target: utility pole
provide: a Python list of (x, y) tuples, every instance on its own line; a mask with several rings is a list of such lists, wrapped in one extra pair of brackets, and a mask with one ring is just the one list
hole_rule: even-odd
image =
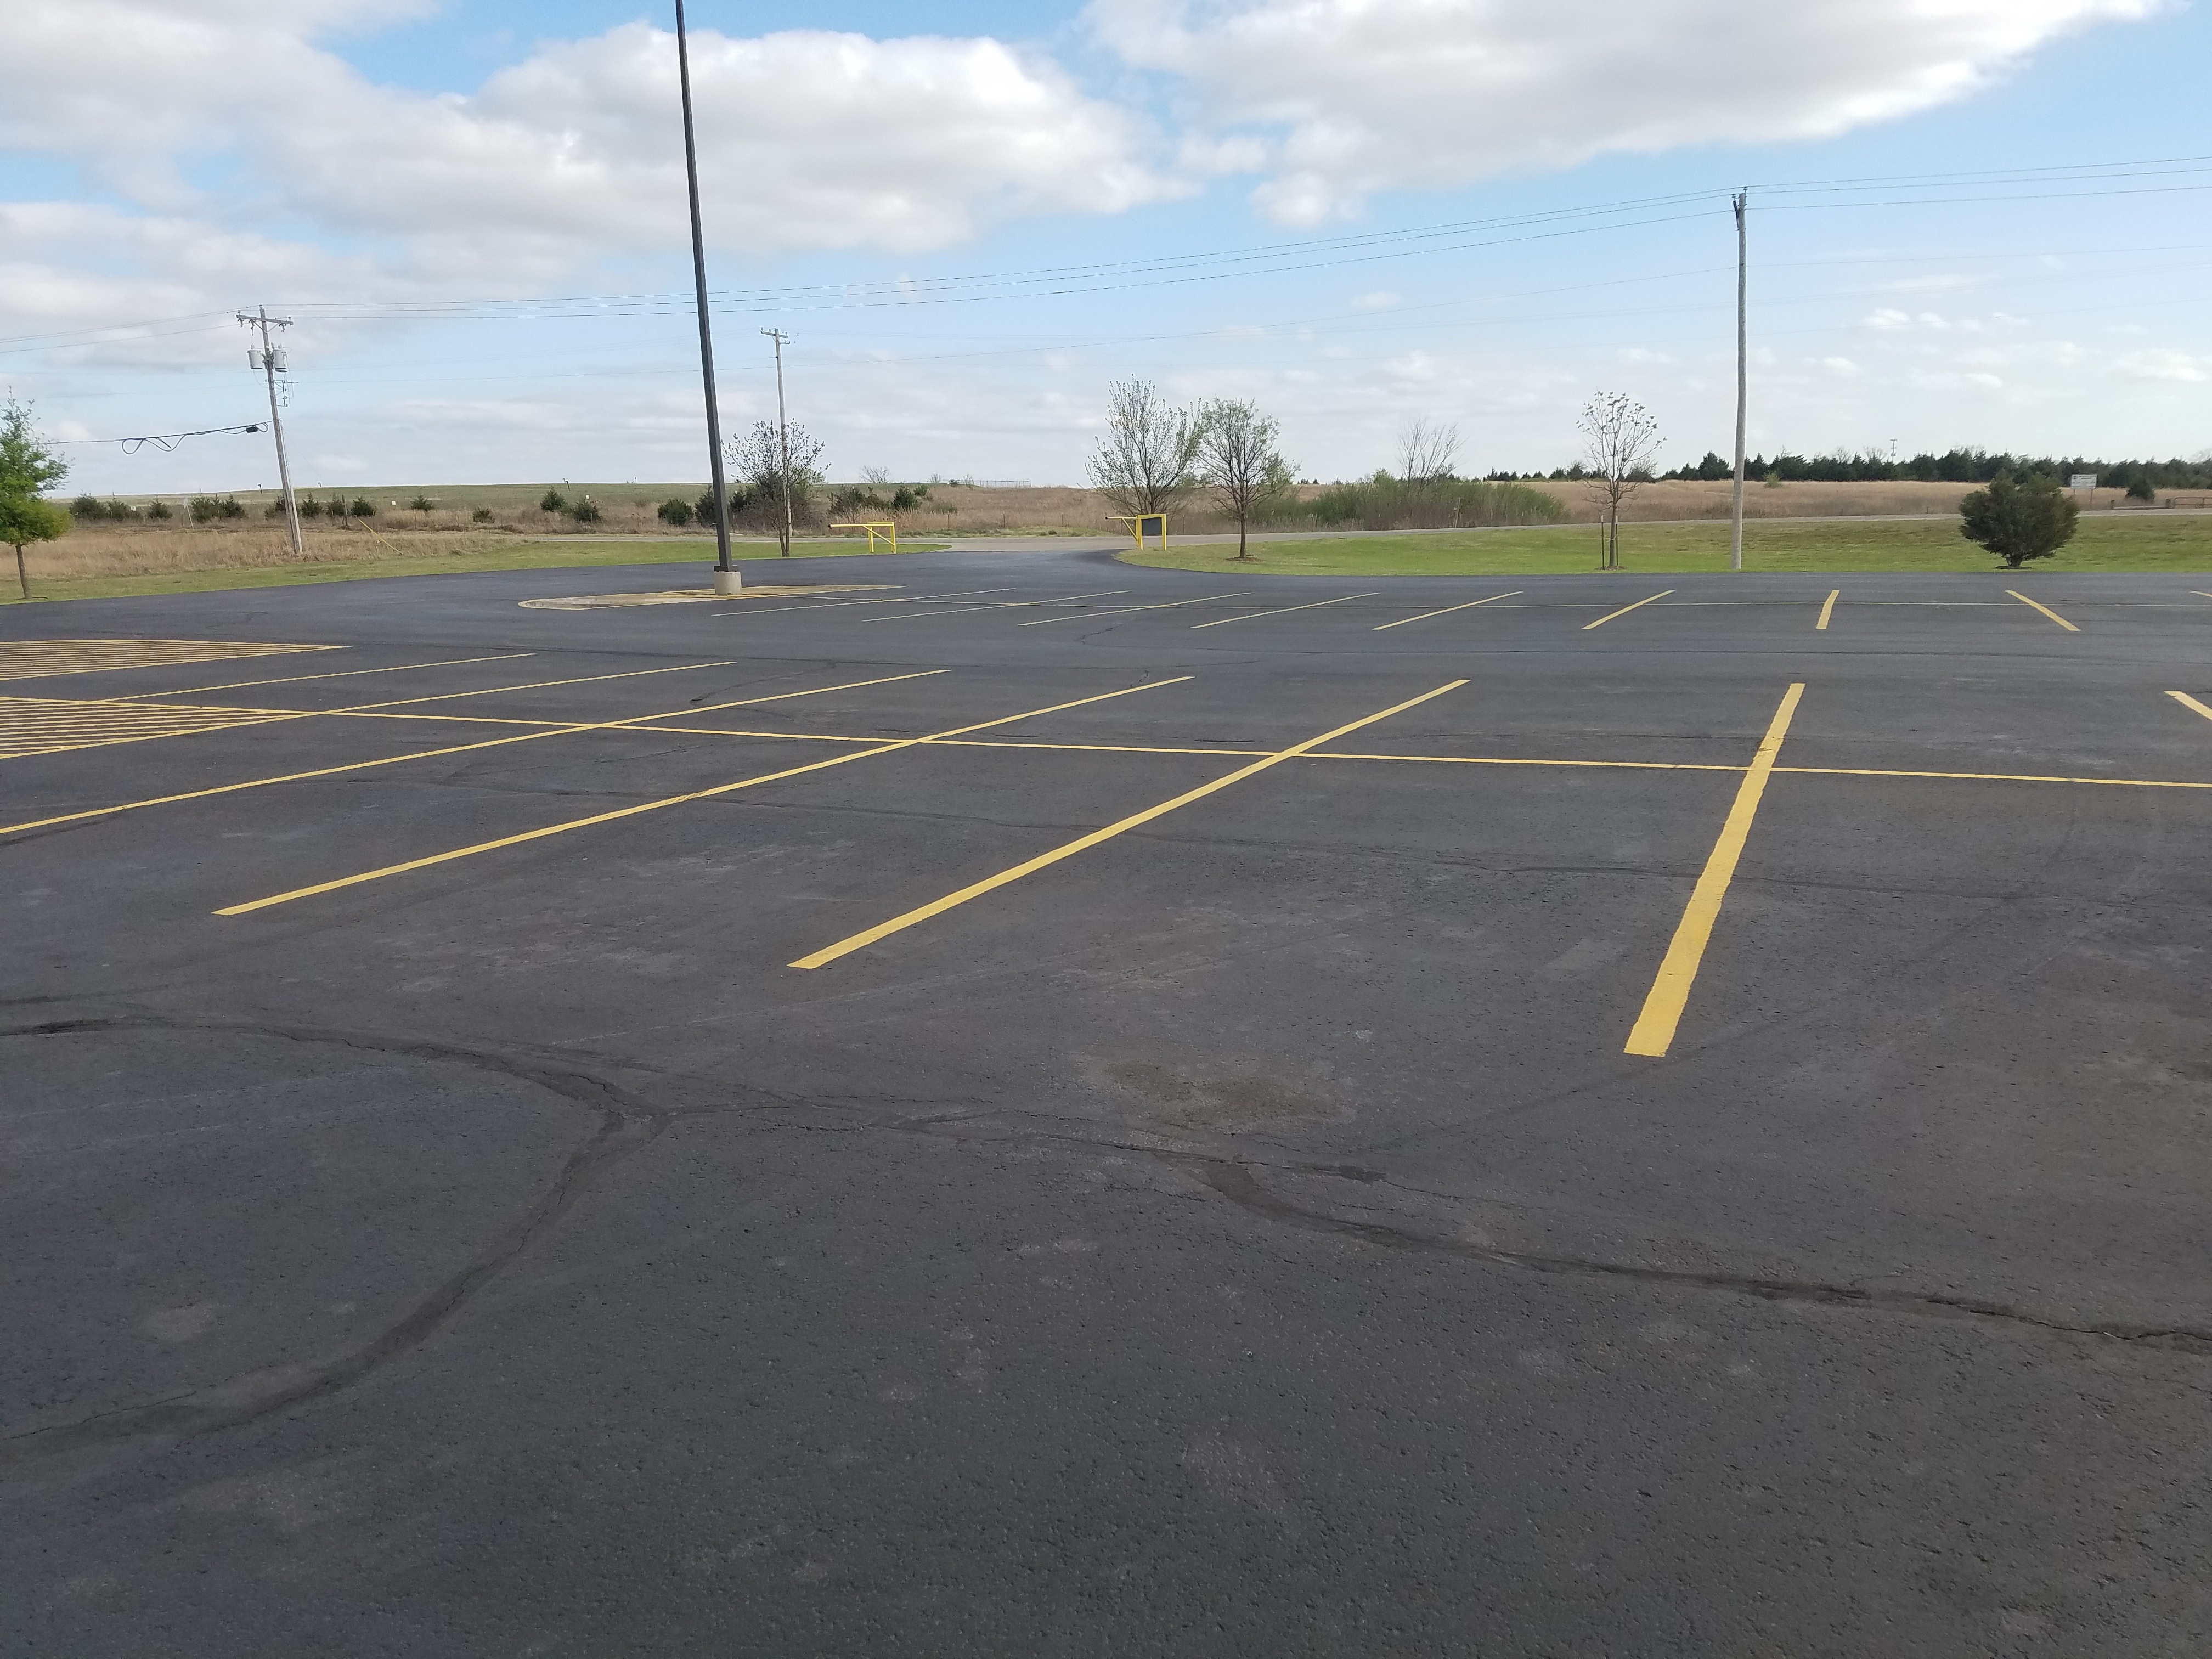
[(732, 564), (725, 465), (713, 354), (685, 21), (683, 0), (675, 0), (680, 93), (701, 359), (710, 459), (711, 487), (718, 555), (713, 585), (716, 594), (733, 595), (742, 592), (742, 576)]
[(1747, 190), (1739, 190), (1732, 200), (1739, 249), (1737, 324), (1737, 390), (1731, 514), (1730, 569), (1740, 572), (1742, 568), (1747, 390), (1747, 246), (1746, 224)]
[(246, 326), (258, 329), (262, 343), (258, 352), (249, 351), (249, 362), (264, 371), (270, 403), (271, 427), (278, 460), (282, 497), (290, 549), (295, 559), (304, 559), (304, 548), (298, 510), (290, 477), (279, 411), (275, 375), (282, 365), (282, 356), (271, 344), (270, 330), (291, 326), (291, 319), (270, 319), (264, 305), (254, 314), (238, 313), (238, 320)]
[(781, 556), (790, 557), (793, 535), (793, 491), (781, 361), (781, 348), (791, 337), (778, 327), (760, 331), (775, 342), (776, 383), (777, 386), (780, 468), (782, 487), (783, 522), (781, 538)]

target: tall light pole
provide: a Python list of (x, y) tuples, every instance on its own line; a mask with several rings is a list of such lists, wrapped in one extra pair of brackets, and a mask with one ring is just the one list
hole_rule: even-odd
[(262, 343), (258, 352), (249, 352), (249, 361), (265, 373), (270, 410), (270, 421), (279, 467), (282, 497), (290, 549), (294, 558), (304, 558), (304, 548), (297, 505), (290, 478), (279, 411), (275, 375), (282, 365), (282, 355), (272, 345), (270, 330), (291, 326), (291, 319), (270, 318), (264, 306), (252, 314), (237, 313), (241, 325), (258, 329)]
[(1731, 515), (1730, 568), (1735, 572), (1742, 570), (1746, 422), (1747, 382), (1747, 245), (1746, 226), (1747, 190), (1739, 190), (1732, 201), (1739, 247), (1737, 323), (1737, 392)]
[(781, 362), (781, 347), (791, 337), (778, 327), (760, 331), (774, 340), (778, 404), (779, 465), (782, 484), (783, 522), (781, 538), (781, 556), (790, 557), (793, 536), (793, 489)]
[(675, 0), (680, 93), (701, 358), (710, 458), (711, 483), (717, 552), (713, 589), (719, 594), (737, 594), (742, 591), (742, 578), (732, 560), (726, 485), (712, 343), (684, 0)]

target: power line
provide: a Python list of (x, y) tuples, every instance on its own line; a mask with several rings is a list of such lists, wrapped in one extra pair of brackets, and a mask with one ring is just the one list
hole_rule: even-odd
[[(1723, 210), (1726, 199), (1714, 191), (1697, 191), (1405, 228), (1115, 261), (927, 277), (726, 290), (710, 297), (719, 311), (823, 311), (967, 303), (997, 298), (1049, 298), (1348, 265), (1675, 222)], [(2178, 156), (2131, 161), (1831, 179), (1786, 180), (1756, 185), (1765, 210), (1789, 211), (2192, 192), (2212, 188), (2212, 183), (2108, 190), (2036, 190), (2030, 187), (2212, 173), (2212, 156)], [(690, 307), (695, 296), (672, 293), (555, 295), (501, 299), (360, 300), (301, 306), (295, 314), (320, 320), (517, 320), (659, 315)], [(173, 323), (196, 323), (217, 313), (198, 313), (77, 331), (0, 337), (0, 351), (40, 350), (104, 343), (98, 336)], [(2010, 186), (2004, 194), (1923, 196), (1880, 200), (1784, 200), (1899, 189), (1990, 190)], [(136, 337), (167, 337), (204, 330), (187, 327)]]
[(50, 441), (57, 444), (91, 445), (112, 443), (120, 446), (125, 455), (135, 454), (149, 443), (165, 453), (173, 450), (181, 441), (197, 436), (259, 433), (264, 423), (255, 422), (240, 425), (179, 433), (141, 435), (120, 438), (95, 438)]

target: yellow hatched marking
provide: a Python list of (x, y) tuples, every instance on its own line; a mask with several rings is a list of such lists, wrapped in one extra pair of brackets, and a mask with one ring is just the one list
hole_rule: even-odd
[[(143, 808), (202, 799), (283, 783), (347, 774), (414, 760), (463, 753), (586, 731), (652, 730), (680, 732), (687, 728), (645, 726), (643, 722), (733, 708), (790, 700), (943, 674), (951, 671), (933, 670), (767, 696), (606, 722), (556, 726), (518, 735), (397, 755), (133, 801), (0, 827), (2, 835), (100, 817)], [(714, 728), (690, 728), (714, 732)]]
[(1516, 590), (1465, 604), (1444, 608), (1379, 625), (1370, 631), (1382, 631), (1468, 609), (1486, 605), (1518, 595), (1522, 591)]
[(1628, 1054), (1659, 1058), (1668, 1053), (1768, 781), (1805, 684), (1795, 682), (1785, 693), (1740, 785), (1731, 808), (1697, 883), (1625, 1048)]
[(34, 678), (344, 648), (337, 646), (144, 639), (40, 640), (0, 642), (0, 680)]
[[(928, 738), (902, 739), (814, 763), (548, 826), (216, 910), (216, 915), (233, 916), (474, 855), (696, 800), (715, 798), (742, 789), (800, 775), (916, 746)], [(957, 736), (1185, 682), (1191, 677), (1182, 676), (1024, 712), (929, 735), (937, 738)]]
[(2037, 611), (2067, 631), (2079, 632), (2078, 627), (2045, 605), (2014, 590), (2005, 590), (2010, 596)]
[(1668, 596), (1674, 590), (1666, 590), (1635, 602), (1584, 625), (1584, 631), (1595, 629), (1643, 606)]
[(100, 702), (0, 696), (0, 758), (14, 758), (296, 719), (289, 714), (131, 706)]
[(1824, 602), (1815, 625), (1817, 630), (1826, 630), (1829, 629), (1832, 613), (1840, 592), (1839, 589), (1830, 592)]
[(1271, 754), (1222, 777), (1092, 832), (923, 906), (915, 908), (789, 963), (794, 969), (813, 969), (1144, 824), (1341, 737), (1417, 706), (1468, 683), (1462, 678)]

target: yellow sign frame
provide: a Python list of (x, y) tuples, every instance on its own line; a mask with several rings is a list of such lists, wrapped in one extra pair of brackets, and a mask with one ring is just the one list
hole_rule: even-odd
[(896, 526), (895, 521), (862, 521), (848, 523), (832, 523), (830, 527), (842, 530), (861, 530), (867, 532), (869, 551), (874, 552), (878, 535), (883, 535), (888, 543), (890, 551), (896, 553), (897, 550)]
[(1164, 514), (1147, 514), (1134, 515), (1109, 515), (1109, 521), (1128, 525), (1135, 544), (1134, 550), (1141, 552), (1146, 550), (1147, 532), (1156, 527), (1160, 550), (1165, 551), (1167, 548), (1167, 515)]

